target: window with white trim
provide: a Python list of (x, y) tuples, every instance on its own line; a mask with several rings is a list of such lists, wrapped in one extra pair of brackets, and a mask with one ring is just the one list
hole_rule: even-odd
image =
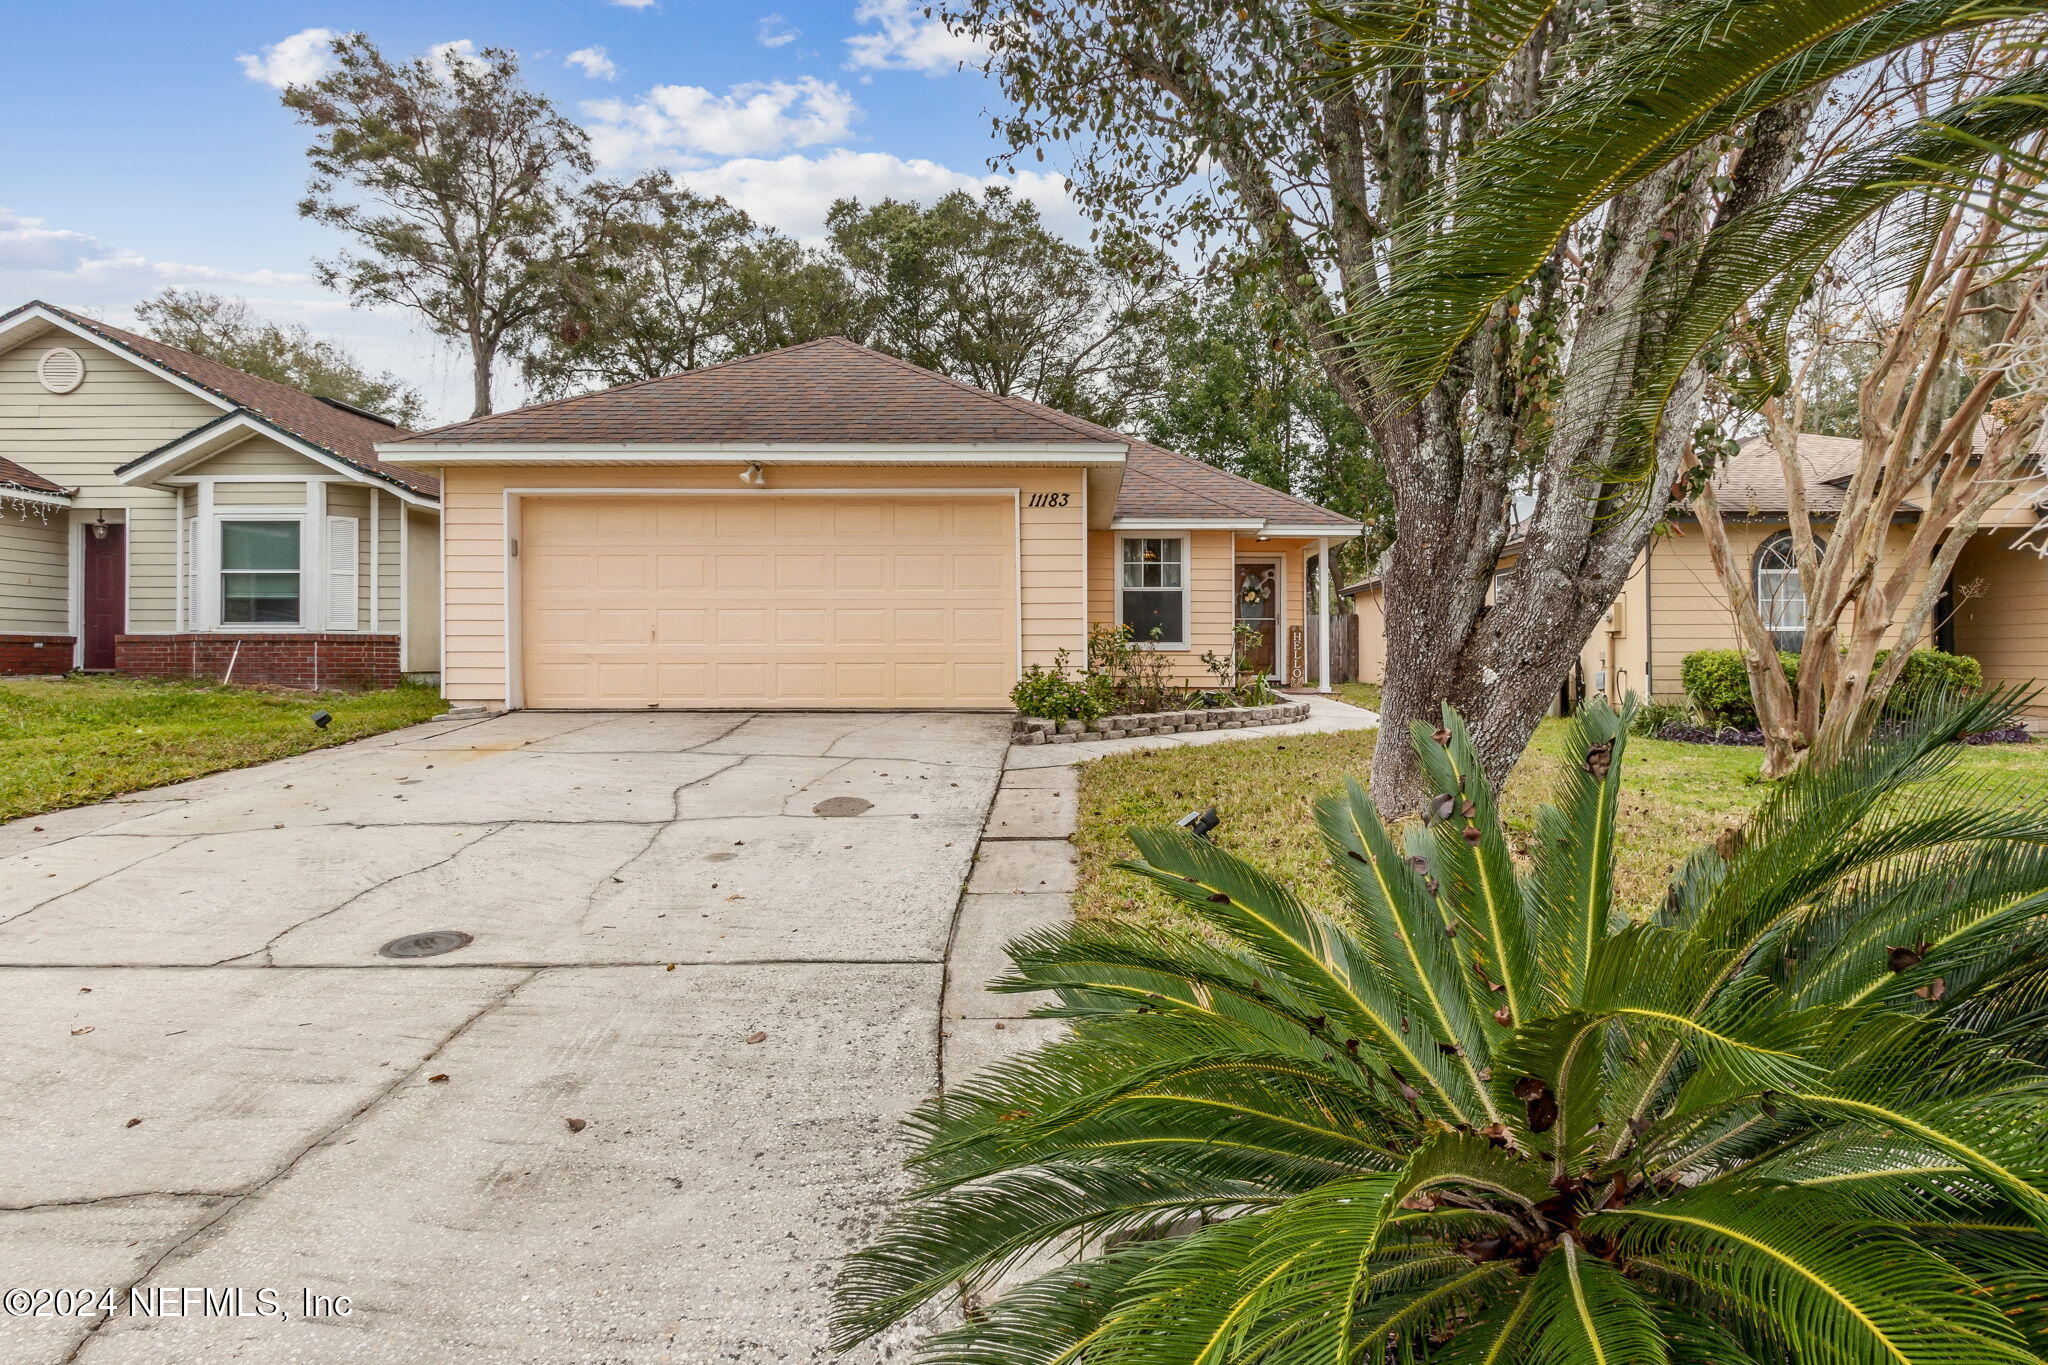
[(1781, 651), (1797, 653), (1803, 649), (1807, 620), (1807, 600), (1797, 564), (1795, 546), (1789, 533), (1779, 533), (1769, 539), (1759, 548), (1753, 566), (1755, 595), (1763, 625), (1772, 633), (1776, 647)]
[(302, 621), (301, 542), (302, 524), (299, 520), (220, 519), (220, 620), (224, 624), (297, 625)]
[(1181, 648), (1187, 644), (1187, 584), (1184, 540), (1178, 537), (1124, 537), (1121, 541), (1119, 575), (1119, 622), (1131, 629), (1133, 639), (1139, 643)]

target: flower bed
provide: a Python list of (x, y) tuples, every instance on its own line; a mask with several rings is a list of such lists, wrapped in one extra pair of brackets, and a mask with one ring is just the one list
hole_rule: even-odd
[(1307, 719), (1311, 711), (1307, 701), (1292, 701), (1252, 707), (1225, 707), (1151, 713), (1104, 716), (1091, 722), (1076, 720), (1057, 721), (1021, 716), (1015, 719), (1012, 739), (1015, 744), (1064, 743), (1219, 730), (1230, 730), (1287, 724)]
[[(1684, 723), (1671, 723), (1658, 728), (1655, 738), (1666, 741), (1708, 745), (1761, 747), (1765, 741), (1762, 730), (1749, 730)], [(2024, 744), (2032, 742), (2032, 736), (2024, 725), (2014, 725), (2002, 729), (1980, 732), (1966, 736), (1962, 742), (1969, 745)]]

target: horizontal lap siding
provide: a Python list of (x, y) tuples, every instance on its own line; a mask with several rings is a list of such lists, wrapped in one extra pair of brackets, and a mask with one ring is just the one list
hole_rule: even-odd
[[(1959, 587), (1975, 584), (1982, 590), (1961, 603), (1955, 619), (1956, 649), (1980, 660), (1987, 683), (2025, 683), (2048, 679), (2048, 561), (2028, 550), (2011, 548), (2012, 532), (2002, 531), (1976, 536), (1957, 561), (1955, 579)], [(2048, 715), (2048, 702), (2037, 701), (2029, 710), (2036, 715)]]
[(69, 581), (65, 514), (59, 509), (9, 509), (0, 494), (0, 633), (60, 633), (67, 630)]
[[(1684, 655), (1700, 650), (1736, 648), (1732, 611), (1714, 568), (1703, 531), (1695, 524), (1681, 524), (1683, 534), (1663, 537), (1654, 545), (1650, 574), (1652, 652), (1650, 660), (1654, 694), (1659, 700), (1683, 700), (1680, 670)], [(1786, 529), (1786, 523), (1740, 524), (1727, 526), (1732, 549), (1744, 575), (1749, 574), (1758, 548), (1770, 537)], [(1891, 526), (1881, 564), (1886, 573), (1896, 570), (1913, 530), (1907, 526)], [(1832, 535), (1832, 528), (1824, 525), (1815, 528), (1823, 540)], [(1924, 570), (1908, 593), (1918, 589)], [(1896, 630), (1888, 634), (1887, 644), (1896, 639)]]
[[(505, 700), (506, 608), (504, 503), (506, 488), (707, 490), (725, 494), (734, 487), (738, 465), (706, 468), (618, 467), (486, 467), (447, 470), (444, 475), (445, 557), (444, 605), (446, 650), (442, 665), (444, 694), (454, 701), (500, 704)], [(1060, 647), (1079, 654), (1085, 647), (1085, 495), (1083, 471), (1062, 468), (772, 466), (766, 471), (770, 489), (1016, 489), (1019, 494), (1020, 621), (1024, 663), (1050, 664)], [(1029, 507), (1032, 493), (1065, 495), (1064, 507)]]
[[(94, 510), (121, 511), (128, 525), (129, 584), (128, 626), (133, 631), (166, 631), (176, 629), (176, 495), (165, 489), (122, 485), (114, 475), (115, 468), (179, 437), (219, 415), (222, 409), (91, 343), (54, 330), (0, 355), (0, 452), (64, 487), (78, 489), (72, 513), (89, 522)], [(34, 371), (43, 352), (60, 345), (79, 353), (87, 369), (82, 385), (68, 395), (45, 391)]]

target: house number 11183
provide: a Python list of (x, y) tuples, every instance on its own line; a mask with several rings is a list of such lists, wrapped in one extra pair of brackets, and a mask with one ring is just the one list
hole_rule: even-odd
[(1026, 506), (1032, 508), (1065, 507), (1069, 505), (1070, 494), (1065, 492), (1040, 492), (1030, 494)]

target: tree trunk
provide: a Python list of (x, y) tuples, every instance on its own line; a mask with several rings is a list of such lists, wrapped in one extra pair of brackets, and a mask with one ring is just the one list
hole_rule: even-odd
[(473, 334), (471, 346), (473, 402), (472, 418), (490, 415), (494, 410), (492, 387), (496, 345)]

